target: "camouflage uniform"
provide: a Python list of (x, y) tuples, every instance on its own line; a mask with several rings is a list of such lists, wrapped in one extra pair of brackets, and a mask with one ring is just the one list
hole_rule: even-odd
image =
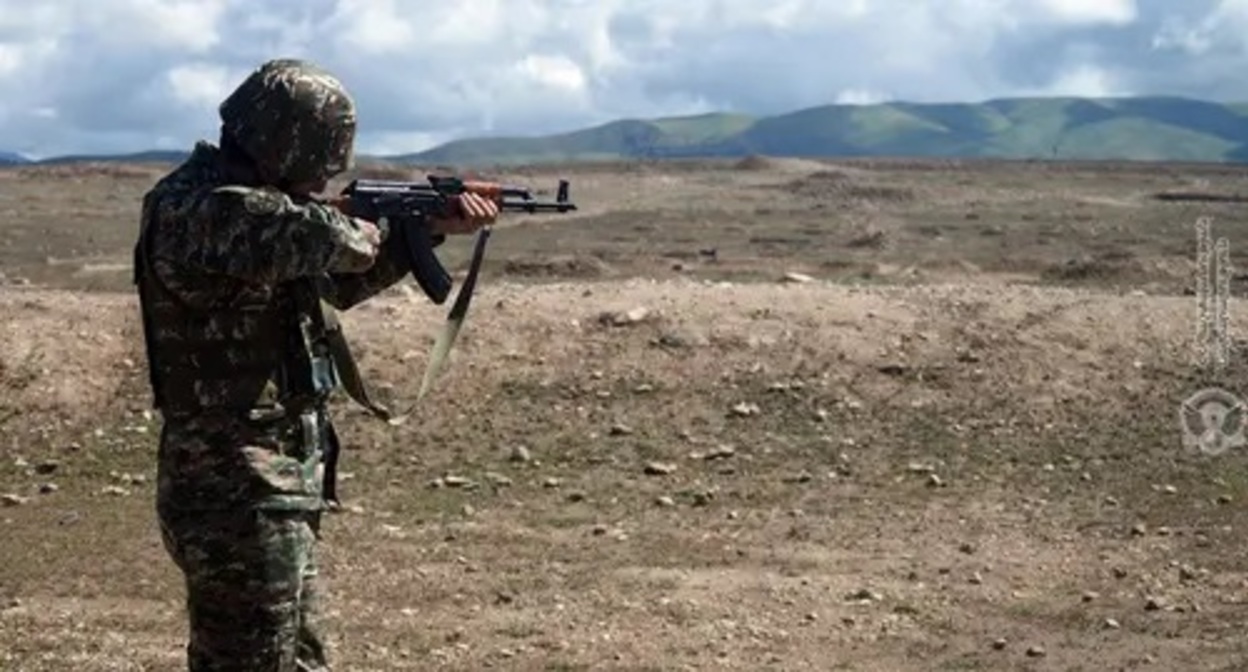
[(262, 65), (222, 105), (222, 146), (199, 142), (186, 162), (158, 182), (144, 198), (142, 232), (135, 250), (136, 283), (139, 287), (154, 396), (164, 422), (159, 445), (157, 511), (166, 548), (185, 576), (190, 627), (187, 651), (190, 671), (328, 670), (322, 639), (316, 624), (315, 540), (325, 499), (332, 497), (322, 461), (338, 444), (325, 409), (325, 397), (340, 384), (344, 352), (330, 306), (346, 310), (399, 280), (411, 269), (394, 236), (387, 236), (377, 256), (354, 221), (330, 205), (288, 195), (262, 178), (285, 185), (328, 178), (350, 166), (355, 120), (353, 102), (330, 76), (310, 64), (282, 59)]

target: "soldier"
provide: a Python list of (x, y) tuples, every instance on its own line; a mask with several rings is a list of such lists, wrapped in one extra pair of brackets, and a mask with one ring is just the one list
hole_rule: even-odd
[[(154, 400), (164, 422), (159, 444), (156, 507), (165, 548), (185, 577), (189, 623), (188, 666), (191, 671), (328, 671), (322, 634), (318, 625), (315, 544), (329, 488), (322, 459), (337, 443), (324, 403), (349, 358), (328, 305), (346, 310), (397, 282), (411, 269), (396, 237), (315, 197), (333, 176), (351, 167), (356, 123), (355, 103), (334, 76), (306, 61), (279, 58), (257, 68), (219, 107), (222, 122), (219, 148), (201, 140), (184, 163), (159, 181), (144, 198), (135, 265)], [(457, 198), (458, 214), (431, 222), (438, 244), (449, 234), (468, 234), (495, 220), (497, 204), (471, 194)]]

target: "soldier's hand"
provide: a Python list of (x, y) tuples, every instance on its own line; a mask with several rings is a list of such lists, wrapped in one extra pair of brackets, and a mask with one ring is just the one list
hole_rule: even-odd
[(355, 229), (340, 248), (329, 270), (338, 273), (363, 273), (372, 267), (379, 254), (381, 242), (381, 232), (376, 224), (359, 218), (351, 218)]
[(437, 218), (432, 221), (432, 227), (435, 233), (447, 235), (462, 234), (470, 234), (486, 226), (493, 224), (499, 213), (498, 205), (492, 200), (470, 192), (466, 192), (451, 199), (453, 209), (456, 214), (446, 217)]
[(375, 224), (371, 222), (357, 217), (353, 219), (356, 225), (369, 243), (374, 249), (379, 248), (382, 243), (381, 233), (379, 227)]

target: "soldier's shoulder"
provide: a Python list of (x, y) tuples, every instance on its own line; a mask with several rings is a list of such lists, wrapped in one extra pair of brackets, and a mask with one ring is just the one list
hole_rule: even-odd
[(276, 215), (289, 208), (292, 203), (290, 197), (278, 190), (270, 187), (255, 187), (231, 184), (216, 186), (211, 192), (211, 197), (218, 208), (224, 211), (254, 217), (262, 217)]
[(147, 195), (149, 199), (193, 192), (211, 188), (221, 180), (216, 165), (217, 149), (209, 143), (201, 141), (196, 144), (186, 159), (158, 180), (149, 190)]

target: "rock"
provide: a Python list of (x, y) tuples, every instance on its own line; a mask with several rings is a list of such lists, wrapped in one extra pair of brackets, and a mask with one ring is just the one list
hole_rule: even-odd
[(676, 503), (672, 497), (668, 496), (660, 496), (656, 498), (655, 503), (661, 507), (668, 508), (676, 506)]
[(651, 341), (651, 345), (673, 349), (686, 349), (705, 346), (709, 344), (709, 339), (704, 336), (689, 332), (670, 331), (662, 334), (655, 339)]
[(466, 488), (472, 485), (472, 480), (465, 477), (452, 475), (446, 475), (441, 479), (443, 484), (447, 487), (456, 488)]
[(733, 406), (731, 410), (731, 415), (738, 417), (747, 417), (754, 416), (760, 413), (761, 409), (757, 404), (749, 402), (742, 402)]
[(512, 447), (509, 457), (509, 460), (513, 462), (527, 463), (532, 459), (529, 449), (523, 445), (516, 445)]
[(35, 466), (34, 470), (36, 474), (43, 475), (48, 475), (57, 471), (60, 466), (59, 460), (46, 460)]
[(704, 457), (708, 461), (731, 458), (736, 454), (736, 450), (732, 445), (722, 444), (708, 452)]
[(59, 486), (54, 483), (48, 482), (40, 485), (39, 488), (39, 492), (42, 494), (51, 494), (56, 492), (59, 490)]
[(627, 311), (621, 312), (608, 311), (600, 314), (598, 320), (602, 325), (619, 327), (633, 325), (640, 323), (644, 321), (651, 316), (651, 311), (644, 307), (636, 307)]
[(27, 503), (30, 499), (11, 493), (0, 495), (0, 505), (7, 507), (13, 507), (22, 505)]
[(630, 427), (621, 423), (616, 423), (611, 426), (608, 432), (610, 436), (623, 436), (632, 435), (635, 431)]
[(507, 487), (513, 485), (513, 480), (508, 476), (494, 472), (487, 472), (484, 476), (486, 480), (496, 487)]
[(1026, 655), (1033, 658), (1040, 657), (1044, 657), (1047, 653), (1045, 649), (1041, 646), (1037, 645), (1029, 646), (1026, 651)]
[(401, 526), (390, 524), (381, 524), (380, 528), (387, 536), (399, 538), (404, 538), (406, 535)]
[(782, 277), (782, 282), (792, 284), (803, 284), (813, 282), (814, 278), (811, 276), (806, 274), (795, 272), (787, 272)]
[(856, 601), (881, 601), (884, 597), (871, 589), (864, 588), (853, 592), (846, 596), (846, 599)]
[(648, 462), (644, 468), (644, 473), (648, 475), (668, 475), (674, 473), (677, 468), (676, 464), (656, 462)]

